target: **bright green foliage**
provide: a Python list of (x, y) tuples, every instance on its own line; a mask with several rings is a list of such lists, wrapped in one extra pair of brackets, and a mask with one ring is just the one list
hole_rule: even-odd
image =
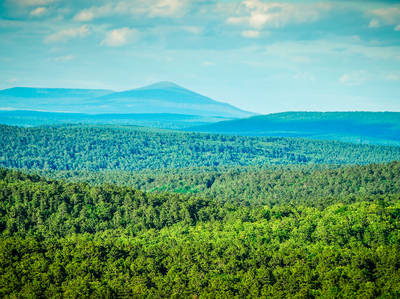
[(84, 169), (92, 171), (97, 170), (129, 170), (198, 167), (286, 164), (360, 164), (388, 162), (400, 159), (400, 147), (373, 146), (321, 141), (313, 141), (302, 139), (229, 136), (211, 134), (189, 133), (183, 133), (142, 129), (133, 127), (81, 126), (23, 128), (0, 125), (0, 166), (16, 168), (39, 169), (70, 170)]
[(2, 200), (0, 204), (1, 217), (0, 224), (6, 234), (26, 236), (30, 235), (43, 238), (64, 236), (71, 233), (92, 233), (112, 229), (116, 229), (135, 234), (148, 229), (159, 229), (180, 222), (187, 224), (191, 224), (212, 219), (220, 219), (224, 213), (219, 211), (217, 201), (202, 199), (191, 199), (180, 194), (160, 194), (144, 193), (135, 189), (110, 185), (104, 185), (100, 187), (92, 187), (84, 183), (62, 183), (55, 181), (47, 181), (37, 176), (26, 175), (18, 172), (0, 169), (0, 196)]
[[(369, 180), (374, 177), (372, 170), (380, 175), (370, 184), (364, 183), (365, 191), (354, 192), (355, 201), (344, 203), (338, 196), (347, 191), (336, 190), (327, 204), (314, 207), (305, 205), (307, 193), (298, 193), (299, 205), (294, 196), (291, 205), (284, 204), (289, 201), (282, 194), (272, 208), (261, 201), (247, 202), (212, 200), (179, 194), (149, 194), (130, 188), (111, 185), (91, 186), (86, 183), (69, 183), (47, 180), (38, 176), (7, 170), (0, 170), (0, 230), (0, 297), (194, 297), (265, 297), (332, 298), (336, 297), (395, 298), (400, 296), (400, 195), (397, 190), (397, 183), (384, 183), (396, 179), (398, 164), (392, 163), (387, 165), (333, 170), (327, 181), (339, 176), (351, 186), (359, 183), (359, 176)], [(281, 180), (285, 184), (285, 171), (276, 171), (275, 185)], [(307, 174), (322, 182), (320, 171)], [(384, 188), (384, 195), (374, 191)]]
[(99, 185), (107, 183), (129, 186), (145, 191), (158, 192), (170, 192), (188, 194), (216, 199), (223, 202), (230, 201), (252, 204), (257, 203), (271, 206), (284, 203), (289, 204), (323, 207), (337, 202), (348, 203), (367, 200), (369, 196), (400, 193), (400, 162), (393, 162), (386, 164), (374, 164), (358, 166), (325, 167), (307, 166), (281, 166), (273, 168), (250, 167), (226, 168), (202, 168), (163, 170), (147, 170), (138, 172), (128, 171), (101, 171), (97, 172), (83, 171), (34, 171), (48, 177), (76, 182), (84, 181), (94, 185)]

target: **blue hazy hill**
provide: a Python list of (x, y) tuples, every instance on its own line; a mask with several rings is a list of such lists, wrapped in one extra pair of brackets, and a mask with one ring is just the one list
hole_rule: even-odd
[(108, 90), (93, 90), (65, 89), (51, 88), (47, 89), (41, 88), (13, 88), (0, 91), (0, 110), (28, 110), (54, 112), (87, 113), (92, 114), (119, 113), (128, 114), (137, 113), (141, 114), (146, 113), (159, 113), (180, 114), (232, 118), (239, 118), (252, 116), (256, 113), (247, 112), (226, 103), (219, 102), (212, 99), (189, 90), (170, 82), (160, 82), (145, 87), (119, 92), (115, 92)]
[(258, 116), (242, 119), (226, 121), (188, 128), (189, 131), (233, 134), (251, 136), (270, 136), (293, 137), (300, 137), (316, 139), (334, 140), (358, 143), (377, 144), (400, 145), (400, 112), (285, 112)]
[(93, 99), (87, 102), (96, 105), (101, 102), (110, 113), (119, 113), (123, 112), (136, 113), (169, 113), (208, 116), (219, 116), (233, 118), (241, 118), (255, 115), (255, 113), (242, 110), (226, 103), (216, 101), (210, 98), (189, 90), (170, 82), (160, 82), (145, 87), (121, 92), (117, 92)]

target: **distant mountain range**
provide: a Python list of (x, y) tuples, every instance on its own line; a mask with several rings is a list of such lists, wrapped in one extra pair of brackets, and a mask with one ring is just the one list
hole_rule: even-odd
[(255, 113), (242, 110), (226, 103), (216, 101), (212, 99), (189, 90), (170, 82), (161, 82), (144, 87), (121, 92), (116, 92), (109, 90), (38, 88), (17, 87), (0, 91), (0, 110), (29, 110), (51, 112), (62, 112), (92, 114), (129, 114), (158, 113), (179, 114), (194, 115), (206, 117), (241, 118), (255, 115)]
[(267, 136), (296, 137), (331, 140), (368, 144), (400, 145), (400, 113), (394, 112), (290, 112), (262, 115), (242, 110), (226, 103), (219, 102), (169, 82), (160, 82), (145, 87), (119, 92), (115, 92), (111, 90), (46, 88), (36, 88), (18, 87), (0, 90), (0, 124), (27, 126), (50, 125), (69, 123), (100, 124), (136, 125), (168, 129), (173, 129), (200, 132), (255, 136)]
[(299, 137), (317, 139), (334, 140), (357, 143), (372, 144), (400, 145), (400, 112), (286, 112), (259, 116), (242, 119), (226, 121), (188, 128), (187, 131), (205, 132), (229, 134), (253, 136), (266, 136)]

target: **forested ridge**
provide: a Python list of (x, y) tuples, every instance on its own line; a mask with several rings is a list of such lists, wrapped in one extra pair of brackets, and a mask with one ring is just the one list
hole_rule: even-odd
[(334, 140), (357, 143), (374, 144), (400, 145), (400, 113), (396, 112), (360, 112), (286, 112), (255, 116), (247, 118), (223, 121), (204, 125), (187, 128), (187, 130), (201, 132), (235, 134), (251, 136), (270, 136), (293, 137), (302, 137), (326, 140)]
[(195, 167), (264, 165), (295, 164), (363, 164), (388, 162), (400, 159), (400, 147), (361, 145), (343, 143), (290, 138), (229, 136), (224, 135), (195, 133), (186, 133), (156, 130), (125, 126), (70, 126), (24, 128), (0, 125), (0, 166), (15, 168), (69, 170), (83, 169), (94, 171), (107, 169), (130, 170)]
[(203, 196), (221, 201), (256, 202), (271, 205), (284, 202), (288, 203), (293, 202), (308, 205), (328, 205), (330, 198), (352, 201), (355, 194), (370, 195), (396, 193), (400, 192), (400, 161), (382, 164), (331, 166), (301, 165), (297, 166), (257, 167), (197, 168), (133, 171), (121, 171), (109, 170), (94, 172), (82, 170), (66, 171), (37, 170), (31, 171), (49, 178), (65, 180), (71, 182), (86, 182), (92, 185), (112, 184), (130, 186), (143, 191), (162, 193), (166, 192), (181, 193), (196, 196)]
[[(321, 185), (321, 190), (327, 189), (344, 179), (348, 186), (363, 184), (365, 190), (352, 191), (352, 198), (343, 201), (342, 195), (349, 191), (340, 183), (328, 202), (324, 204), (324, 196), (315, 196), (313, 204), (307, 204), (308, 193), (298, 193), (297, 198), (286, 199), (282, 193), (276, 202), (226, 200), (204, 196), (173, 193), (145, 193), (136, 189), (109, 184), (94, 186), (84, 182), (70, 182), (51, 180), (13, 170), (0, 169), (0, 227), (1, 231), (0, 252), (0, 297), (115, 297), (119, 296), (180, 297), (322, 297), (376, 297), (395, 298), (400, 296), (400, 196), (398, 189), (399, 162), (391, 164), (309, 171), (307, 181), (323, 182), (322, 177), (326, 177), (326, 185)], [(283, 170), (266, 171), (265, 178), (272, 178), (272, 173), (276, 172), (276, 185), (282, 178), (284, 186), (288, 181)], [(294, 177), (295, 171), (287, 176)]]

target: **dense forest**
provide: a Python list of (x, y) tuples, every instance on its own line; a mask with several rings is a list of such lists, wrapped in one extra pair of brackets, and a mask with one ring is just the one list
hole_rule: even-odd
[(400, 193), (400, 162), (392, 162), (385, 164), (353, 165), (337, 166), (320, 166), (310, 165), (262, 167), (196, 168), (132, 171), (123, 171), (107, 170), (95, 172), (80, 170), (67, 171), (35, 170), (30, 172), (50, 178), (72, 182), (86, 182), (92, 185), (112, 184), (126, 186), (130, 186), (143, 191), (161, 193), (168, 192), (179, 193), (216, 199), (223, 202), (230, 201), (253, 204), (258, 203), (271, 205), (286, 203), (301, 204), (309, 206), (326, 206), (332, 198), (337, 202), (352, 202), (355, 198), (354, 194), (369, 195)]
[(338, 297), (395, 298), (400, 296), (400, 147), (362, 145), (291, 138), (231, 136), (214, 134), (177, 132), (131, 126), (71, 125), (24, 128), (0, 125), (0, 167), (0, 188), (0, 297), (73, 297), (191, 297), (263, 297), (334, 298)]
[[(0, 297), (133, 297), (137, 296), (164, 297), (317, 297), (381, 297), (394, 298), (400, 296), (400, 222), (399, 163), (307, 171), (305, 184), (315, 181), (309, 188), (311, 196), (306, 192), (298, 192), (296, 197), (283, 192), (272, 205), (269, 199), (253, 201), (221, 200), (200, 194), (192, 195), (176, 193), (146, 193), (133, 188), (107, 184), (94, 186), (84, 182), (70, 182), (51, 180), (13, 170), (0, 169), (0, 239)], [(265, 170), (265, 175), (258, 184), (289, 184), (290, 180), (303, 183), (295, 185), (294, 189), (308, 189), (296, 174), (304, 171)], [(252, 170), (242, 172), (240, 176), (254, 182)], [(323, 193), (333, 188), (331, 195), (328, 199)], [(318, 184), (322, 192), (312, 191)], [(343, 199), (349, 191), (352, 198)], [(256, 170), (259, 175), (264, 170)]]
[(400, 147), (361, 145), (334, 142), (289, 138), (228, 136), (224, 135), (197, 133), (184, 133), (125, 126), (73, 126), (21, 128), (12, 126), (0, 125), (0, 166), (14, 168), (70, 170), (83, 169), (94, 171), (107, 169), (128, 170), (197, 167), (290, 164), (362, 164), (388, 162), (400, 159)]

